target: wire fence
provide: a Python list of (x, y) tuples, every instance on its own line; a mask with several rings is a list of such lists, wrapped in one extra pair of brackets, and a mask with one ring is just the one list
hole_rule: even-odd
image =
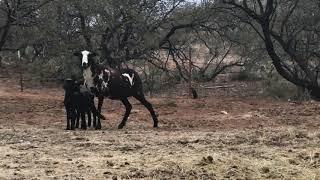
[[(233, 80), (234, 73), (227, 73), (225, 74), (220, 74), (214, 81), (202, 83), (194, 81), (191, 83), (192, 87), (200, 98), (212, 96), (228, 95), (229, 96), (238, 95), (241, 88), (242, 89), (247, 88), (248, 84), (241, 84)], [(60, 88), (62, 89), (63, 79), (46, 77), (34, 76), (26, 75), (20, 76), (17, 74), (6, 74), (0, 73), (0, 78), (2, 82), (8, 81), (9, 84), (11, 84), (23, 91), (26, 89), (56, 88)], [(161, 98), (188, 98), (192, 97), (190, 93), (189, 86), (189, 82), (182, 81), (178, 82), (169, 82), (164, 80), (158, 79), (156, 88), (149, 88), (147, 83), (144, 83), (144, 88), (146, 96)]]

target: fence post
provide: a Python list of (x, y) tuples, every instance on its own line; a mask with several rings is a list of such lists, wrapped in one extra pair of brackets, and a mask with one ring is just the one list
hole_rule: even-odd
[(19, 68), (19, 74), (20, 78), (19, 76), (20, 80), (20, 90), (22, 93), (24, 89), (23, 84), (23, 65), (21, 55), (20, 50), (18, 50), (18, 54)]
[(189, 83), (188, 81), (189, 96), (192, 97), (192, 49), (190, 46), (189, 51), (189, 68), (188, 79)]

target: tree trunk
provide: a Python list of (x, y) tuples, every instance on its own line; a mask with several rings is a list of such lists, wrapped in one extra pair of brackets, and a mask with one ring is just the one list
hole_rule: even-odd
[[(265, 43), (266, 49), (268, 53), (272, 60), (272, 62), (278, 73), (284, 78), (295, 85), (300, 87), (305, 88), (309, 91), (312, 98), (316, 100), (320, 100), (320, 88), (317, 84), (310, 82), (307, 80), (301, 80), (303, 79), (296, 78), (291, 74), (290, 74), (286, 71), (281, 63), (281, 58), (277, 55), (272, 42), (271, 35), (269, 30), (269, 26), (267, 25), (263, 26), (262, 24), (263, 32), (263, 33), (265, 37)], [(269, 23), (264, 23), (267, 24)]]

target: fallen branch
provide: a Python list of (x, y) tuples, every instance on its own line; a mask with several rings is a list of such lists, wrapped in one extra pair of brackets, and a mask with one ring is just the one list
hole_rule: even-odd
[(235, 85), (227, 85), (213, 86), (210, 87), (206, 86), (200, 85), (201, 88), (208, 89), (215, 89), (224, 88), (228, 88), (235, 87)]

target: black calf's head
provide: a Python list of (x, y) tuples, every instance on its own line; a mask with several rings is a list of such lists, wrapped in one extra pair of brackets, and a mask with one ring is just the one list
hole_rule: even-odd
[(64, 82), (64, 83), (63, 87), (66, 93), (66, 95), (70, 95), (74, 93), (74, 92), (78, 92), (80, 87), (80, 83), (78, 81), (71, 79), (66, 79)]
[(85, 50), (78, 52), (76, 52), (73, 54), (81, 59), (81, 66), (85, 69), (91, 66), (94, 62), (93, 57), (95, 57), (97, 54), (96, 53)]

